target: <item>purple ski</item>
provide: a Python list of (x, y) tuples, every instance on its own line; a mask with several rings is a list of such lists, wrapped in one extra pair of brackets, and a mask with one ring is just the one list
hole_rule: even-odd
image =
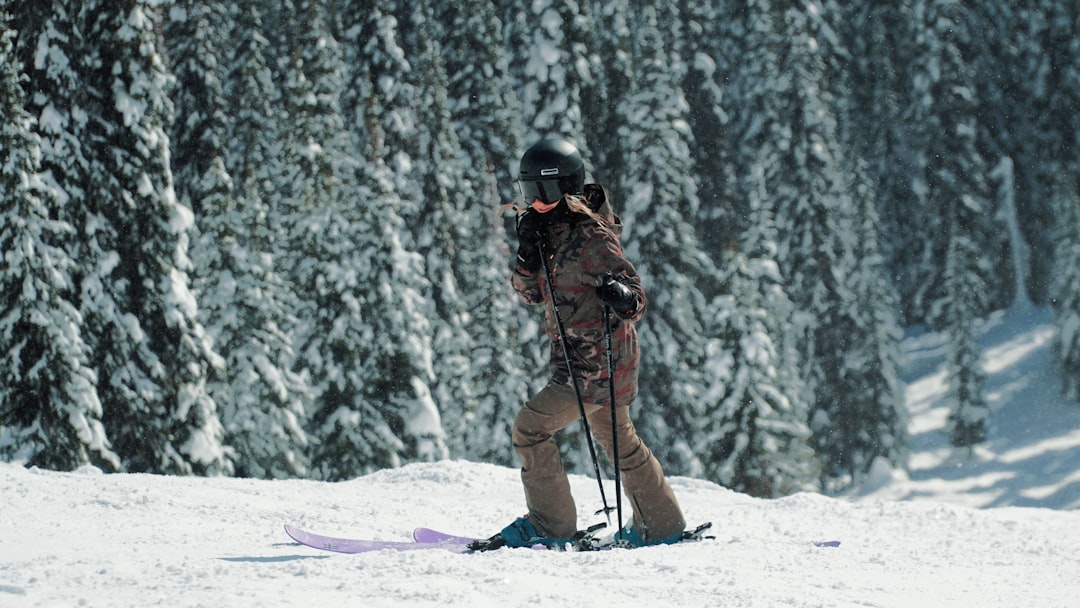
[(301, 544), (317, 549), (341, 553), (352, 554), (384, 550), (407, 551), (439, 549), (459, 553), (467, 553), (471, 552), (465, 545), (473, 539), (460, 537), (445, 538), (428, 542), (364, 540), (333, 537), (316, 534), (285, 524), (284, 530), (292, 539)]
[(420, 527), (413, 530), (413, 538), (416, 543), (436, 543), (449, 542), (466, 544), (473, 542), (474, 538), (454, 535), (442, 532), (430, 528)]
[[(465, 537), (451, 534), (424, 527), (414, 529), (413, 536), (415, 543), (426, 544), (459, 543), (467, 545), (475, 540), (473, 537)], [(534, 550), (548, 550), (547, 546), (540, 544), (529, 547)]]
[[(319, 535), (286, 524), (284, 527), (287, 534), (297, 542), (316, 549), (351, 554), (385, 550), (404, 551), (427, 550), (437, 549), (450, 551), (456, 553), (472, 553), (467, 546), (474, 538), (455, 535), (423, 527), (416, 528), (413, 532), (413, 541), (387, 541), (352, 539)], [(686, 540), (699, 540), (711, 537), (701, 535), (711, 524), (705, 524), (692, 531), (688, 531)], [(841, 541), (816, 541), (812, 544), (817, 547), (838, 547)], [(605, 550), (614, 547), (602, 539), (589, 550)], [(535, 550), (548, 550), (543, 544), (530, 547)]]

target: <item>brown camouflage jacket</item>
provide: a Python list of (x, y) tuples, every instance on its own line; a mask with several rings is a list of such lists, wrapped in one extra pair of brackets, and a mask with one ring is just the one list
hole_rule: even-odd
[[(612, 313), (612, 347), (615, 370), (617, 406), (629, 405), (637, 394), (639, 350), (635, 323), (646, 310), (646, 300), (636, 268), (624, 257), (619, 239), (623, 224), (614, 214), (603, 187), (589, 183), (584, 190), (591, 207), (610, 222), (611, 229), (605, 228), (589, 217), (575, 213), (570, 221), (547, 226), (545, 237), (545, 260), (552, 273), (559, 312), (567, 335), (570, 357), (582, 396), (586, 402), (606, 406), (610, 399), (602, 304), (598, 298), (597, 287), (603, 274), (610, 274), (637, 294), (640, 304), (634, 318), (622, 319)], [(512, 284), (525, 303), (546, 305), (545, 328), (551, 343), (549, 366), (552, 384), (568, 385), (570, 381), (543, 267), (534, 273), (515, 265), (512, 275)]]

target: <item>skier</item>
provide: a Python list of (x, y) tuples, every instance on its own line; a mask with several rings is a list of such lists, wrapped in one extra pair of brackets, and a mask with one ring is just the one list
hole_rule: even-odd
[[(474, 542), (473, 550), (537, 545), (560, 546), (570, 542), (577, 529), (576, 508), (553, 434), (577, 420), (584, 410), (593, 436), (618, 466), (633, 515), (619, 535), (622, 543), (633, 546), (673, 543), (681, 539), (686, 521), (659, 462), (636, 433), (628, 408), (637, 394), (639, 352), (635, 324), (646, 310), (646, 299), (635, 267), (625, 259), (619, 240), (622, 222), (615, 216), (603, 186), (585, 183), (584, 163), (578, 149), (566, 139), (543, 139), (526, 150), (520, 162), (519, 187), (529, 205), (517, 218), (518, 251), (511, 277), (513, 286), (526, 304), (546, 304), (545, 327), (551, 343), (548, 384), (519, 410), (512, 429), (512, 444), (519, 457), (528, 513), (488, 539)], [(603, 306), (611, 307), (611, 350), (615, 371), (615, 413), (612, 417)], [(614, 460), (613, 445), (618, 445), (618, 459)]]

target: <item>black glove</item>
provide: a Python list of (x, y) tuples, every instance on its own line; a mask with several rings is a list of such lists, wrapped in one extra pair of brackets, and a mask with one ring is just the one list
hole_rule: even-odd
[(602, 303), (609, 305), (617, 315), (624, 319), (632, 317), (637, 312), (639, 304), (636, 294), (628, 287), (610, 275), (604, 275), (600, 278), (601, 283), (598, 287), (598, 296)]
[(518, 263), (524, 270), (532, 272), (537, 270), (542, 265), (538, 246), (543, 239), (544, 218), (537, 212), (530, 208), (518, 216), (516, 225), (519, 243), (517, 255)]

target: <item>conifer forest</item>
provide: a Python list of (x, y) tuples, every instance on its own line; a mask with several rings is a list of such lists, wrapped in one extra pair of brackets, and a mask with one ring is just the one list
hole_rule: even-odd
[[(649, 308), (639, 325), (642, 392), (632, 407), (634, 422), (669, 474), (700, 477), (758, 497), (839, 488), (858, 482), (877, 458), (902, 468), (908, 453), (907, 411), (898, 371), (898, 344), (905, 331), (928, 328), (947, 335), (951, 443), (962, 450), (985, 440), (988, 418), (976, 337), (987, 314), (1014, 306), (1052, 307), (1057, 318), (1056, 359), (1064, 392), (1080, 402), (1080, 0), (738, 0), (457, 0), (0, 0), (0, 358), (0, 459), (48, 469), (340, 480), (407, 463), (452, 458), (516, 466), (509, 433), (516, 412), (547, 380), (547, 343), (540, 310), (521, 304), (510, 286), (518, 158), (538, 138), (558, 134), (578, 144), (591, 181), (605, 185), (624, 224), (623, 247), (642, 277)], [(576, 424), (559, 439), (569, 469), (583, 472), (590, 464)]]

